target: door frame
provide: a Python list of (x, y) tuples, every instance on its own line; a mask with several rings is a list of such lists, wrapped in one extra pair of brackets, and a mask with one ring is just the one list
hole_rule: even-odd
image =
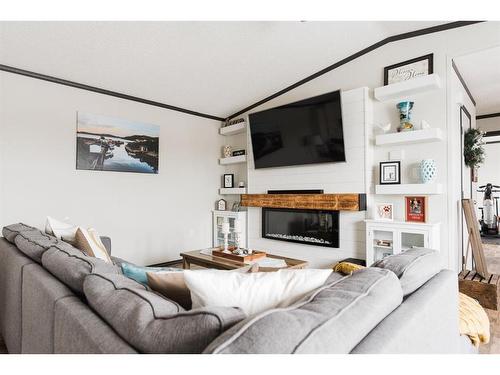
[[(472, 189), (473, 187), (471, 175), (470, 170), (468, 179), (469, 183), (470, 193), (470, 197), (465, 197), (464, 190), (464, 178), (465, 166), (463, 152), (464, 154), (464, 137), (465, 131), (472, 128), (472, 118), (470, 113), (467, 109), (465, 105), (461, 105), (459, 109), (460, 137), (460, 152), (461, 168), (460, 166), (461, 174), (461, 199), (468, 198), (472, 199), (473, 195)], [(462, 203), (460, 200), (461, 214), (461, 247), (462, 259), (464, 259), (466, 250), (465, 247), (465, 231), (466, 225), (464, 216), (463, 211)], [(464, 119), (463, 114), (467, 117), (468, 126), (467, 130), (463, 121)], [(473, 260), (471, 257), (472, 264), (473, 266)]]

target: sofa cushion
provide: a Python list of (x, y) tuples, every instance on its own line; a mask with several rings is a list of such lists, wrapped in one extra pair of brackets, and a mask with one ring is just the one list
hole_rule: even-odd
[(186, 311), (179, 305), (151, 291), (145, 286), (122, 275), (104, 274), (92, 274), (86, 277), (84, 284), (85, 295), (90, 306), (124, 339), (138, 351), (144, 353), (201, 353), (203, 349), (226, 329), (245, 318), (241, 310), (236, 308), (216, 307)]
[(0, 334), (10, 354), (21, 354), (22, 325), (21, 315), (22, 307), (22, 293), (23, 275), (27, 266), (36, 264), (31, 259), (22, 254), (16, 246), (10, 243), (4, 238), (0, 238)]
[(404, 296), (406, 296), (412, 293), (434, 276), (441, 270), (441, 264), (438, 252), (432, 249), (420, 248), (413, 248), (403, 253), (390, 256), (378, 261), (371, 266), (374, 267), (387, 269), (395, 273), (400, 280)]
[(56, 238), (37, 229), (30, 229), (28, 230), (20, 231), (16, 237), (14, 242), (20, 251), (33, 260), (41, 264), (41, 259), (44, 252), (49, 248), (54, 245), (61, 244), (61, 246), (65, 246), (63, 241), (61, 241)]
[(36, 228), (27, 225), (22, 223), (16, 223), (18, 224), (13, 224), (3, 227), (2, 232), (3, 237), (7, 239), (8, 242), (14, 243), (15, 238), (18, 234), (18, 233), (22, 231), (36, 229)]
[(54, 353), (54, 334), (55, 308), (57, 302), (69, 297), (75, 296), (69, 289), (69, 288), (55, 278), (46, 270), (37, 264), (32, 264), (25, 267), (23, 274), (22, 291), (22, 307), (21, 311), (22, 323), (22, 354), (50, 354)]
[(377, 324), (402, 303), (402, 291), (399, 281), (393, 273), (387, 270), (372, 268), (367, 268), (327, 284), (317, 290), (307, 299), (287, 308), (269, 310), (238, 324), (227, 331), (210, 344), (204, 353), (222, 353), (226, 354), (247, 353), (289, 354), (294, 353), (323, 353), (338, 354), (349, 353)]
[(54, 331), (54, 354), (131, 354), (137, 352), (128, 344), (85, 303), (75, 296), (70, 298), (65, 298), (58, 300), (55, 306)]
[(83, 294), (83, 284), (86, 276), (94, 272), (99, 272), (121, 274), (119, 267), (111, 263), (107, 263), (100, 259), (92, 257), (88, 257), (79, 250), (64, 242), (60, 243), (51, 247), (42, 254), (42, 265), (51, 273), (75, 292), (79, 294)]

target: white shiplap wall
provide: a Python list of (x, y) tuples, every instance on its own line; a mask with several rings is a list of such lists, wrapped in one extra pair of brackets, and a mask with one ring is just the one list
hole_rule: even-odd
[[(249, 194), (264, 193), (273, 189), (322, 189), (327, 193), (367, 193), (371, 183), (372, 175), (371, 147), (368, 143), (372, 119), (372, 102), (368, 94), (368, 88), (361, 88), (342, 92), (342, 104), (344, 136), (346, 152), (346, 162), (276, 168), (254, 169), (251, 141), (248, 136), (248, 190)], [(366, 217), (366, 212), (340, 212), (340, 248), (332, 248), (306, 245), (261, 238), (261, 208), (248, 208), (248, 240), (251, 247), (257, 249), (264, 249), (274, 254), (302, 259), (309, 261), (311, 267), (326, 267), (338, 260), (349, 257), (365, 258), (365, 229), (363, 221)]]

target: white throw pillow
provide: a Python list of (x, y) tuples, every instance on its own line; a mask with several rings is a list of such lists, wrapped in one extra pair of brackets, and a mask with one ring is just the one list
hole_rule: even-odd
[(208, 306), (240, 307), (247, 315), (251, 316), (272, 308), (289, 306), (324, 284), (332, 271), (328, 269), (299, 269), (287, 270), (283, 269), (275, 272), (261, 272), (248, 274), (214, 270), (198, 271), (184, 271), (185, 282), (190, 290), (193, 308)]
[(55, 219), (51, 217), (47, 217), (46, 221), (45, 232), (56, 237), (57, 238), (67, 242), (74, 243), (75, 241), (75, 237), (78, 227), (72, 224), (68, 223)]

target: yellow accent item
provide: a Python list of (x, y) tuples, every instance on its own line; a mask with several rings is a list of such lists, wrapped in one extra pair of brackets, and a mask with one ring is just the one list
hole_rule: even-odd
[(348, 275), (357, 270), (365, 268), (364, 266), (348, 262), (340, 262), (333, 267), (333, 271), (341, 273), (345, 275)]
[(490, 324), (489, 319), (485, 311), (476, 300), (462, 293), (459, 293), (459, 329), (461, 335), (467, 335), (470, 339), (473, 345), (477, 347), (481, 344), (487, 344), (490, 339)]

